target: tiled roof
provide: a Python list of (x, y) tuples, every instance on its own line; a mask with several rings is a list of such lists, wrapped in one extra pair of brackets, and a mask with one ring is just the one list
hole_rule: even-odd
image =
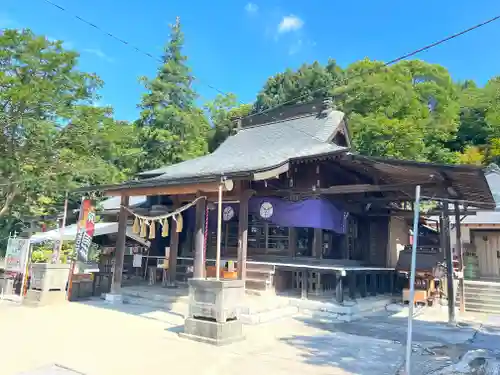
[(230, 137), (211, 154), (154, 170), (141, 173), (141, 177), (152, 177), (156, 180), (169, 181), (225, 175), (230, 177), (245, 174), (269, 170), (280, 166), (293, 159), (318, 156), (344, 151), (348, 151), (348, 147), (341, 147), (330, 142), (336, 130), (343, 122), (344, 114), (338, 111), (330, 110), (323, 115), (317, 112), (299, 116), (294, 118), (243, 128), (234, 135)]
[(476, 224), (500, 224), (500, 211), (498, 211), (500, 208), (500, 171), (496, 168), (489, 168), (485, 176), (491, 191), (496, 204), (496, 211), (485, 211), (477, 212), (476, 215), (466, 216), (462, 221), (462, 223), (467, 225)]

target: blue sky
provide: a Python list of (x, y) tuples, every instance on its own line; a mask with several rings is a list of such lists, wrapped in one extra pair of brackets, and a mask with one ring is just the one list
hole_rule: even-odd
[[(138, 81), (139, 76), (154, 76), (158, 63), (75, 19), (71, 14), (77, 14), (148, 52), (159, 56), (169, 33), (168, 24), (174, 22), (176, 16), (180, 16), (186, 40), (185, 51), (195, 75), (202, 80), (196, 84), (202, 102), (212, 99), (217, 93), (204, 83), (208, 83), (226, 92), (234, 92), (242, 102), (251, 102), (268, 77), (289, 67), (294, 68), (305, 62), (319, 61), (326, 62), (328, 58), (334, 58), (342, 66), (365, 57), (382, 60), (389, 60), (496, 15), (500, 13), (500, 2), (496, 0), (423, 0), (417, 1), (383, 0), (334, 1), (330, 0), (255, 0), (251, 1), (229, 0), (204, 1), (116, 0), (52, 0), (67, 9), (69, 13), (62, 12), (41, 0), (0, 0), (0, 27), (27, 27), (50, 38), (64, 40), (67, 46), (81, 52), (80, 69), (98, 74), (105, 82), (100, 103), (114, 106), (117, 119), (134, 120), (139, 112), (136, 108), (144, 89)], [(421, 59), (446, 66), (455, 79), (474, 79), (482, 84), (491, 76), (500, 74), (500, 20), (483, 28), (420, 55)]]

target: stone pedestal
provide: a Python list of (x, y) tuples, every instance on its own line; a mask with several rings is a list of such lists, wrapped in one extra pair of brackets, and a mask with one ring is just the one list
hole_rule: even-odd
[(32, 272), (30, 284), (31, 289), (39, 290), (44, 292), (51, 291), (65, 291), (70, 269), (70, 264), (59, 264), (39, 263), (35, 263), (31, 265)]
[(30, 286), (23, 300), (24, 305), (25, 304), (37, 306), (64, 302), (66, 299), (66, 285), (68, 280), (70, 269), (70, 264), (64, 264), (35, 263), (31, 265), (32, 273), (30, 282)]
[(216, 345), (223, 345), (242, 340), (243, 339), (242, 324), (240, 318), (240, 307), (244, 294), (244, 282), (239, 280), (191, 279), (188, 281), (189, 287), (189, 311), (188, 316), (185, 321), (184, 332), (180, 336)]

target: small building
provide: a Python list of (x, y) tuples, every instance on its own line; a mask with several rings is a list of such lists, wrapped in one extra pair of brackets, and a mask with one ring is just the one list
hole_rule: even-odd
[[(139, 179), (116, 185), (84, 188), (79, 191), (101, 190), (108, 196), (120, 197), (121, 206), (127, 206), (133, 196), (147, 196), (148, 204), (138, 209), (122, 209), (121, 232), (134, 218), (161, 217), (161, 212), (166, 213), (182, 209), (182, 230), (174, 220), (156, 222), (152, 235), (148, 234), (151, 244), (147, 267), (155, 267), (150, 258), (168, 256), (168, 279), (173, 282), (183, 282), (189, 277), (202, 278), (213, 272), (217, 245), (218, 191), (223, 190), (221, 241), (222, 266), (228, 273), (234, 261), (238, 278), (245, 280), (247, 289), (266, 291), (295, 291), (304, 298), (310, 295), (335, 295), (339, 303), (346, 297), (358, 298), (387, 292), (394, 288), (395, 272), (399, 252), (409, 243), (409, 225), (413, 216), (413, 203), (416, 185), (421, 186), (422, 196), (427, 199), (470, 200), (486, 210), (495, 204), (482, 170), (474, 166), (454, 166), (361, 156), (352, 150), (347, 121), (343, 113), (331, 108), (329, 101), (317, 101), (309, 103), (285, 107), (239, 120), (236, 132), (211, 154), (177, 164), (141, 173)], [(120, 293), (123, 250), (118, 242), (115, 272), (112, 289), (114, 293)], [(170, 226), (167, 236), (163, 229), (163, 225)]]

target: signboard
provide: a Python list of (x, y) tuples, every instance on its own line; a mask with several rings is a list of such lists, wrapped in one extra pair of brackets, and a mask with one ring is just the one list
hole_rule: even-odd
[(95, 221), (96, 217), (95, 212), (95, 207), (94, 203), (90, 200), (83, 200), (80, 211), (80, 215), (79, 220), (77, 226), (77, 232), (75, 242), (75, 249), (76, 253), (77, 261), (87, 263), (89, 260), (89, 252), (95, 228)]
[(29, 251), (30, 242), (29, 239), (13, 238), (9, 238), (5, 258), (5, 271), (23, 273), (25, 265), (27, 255)]

